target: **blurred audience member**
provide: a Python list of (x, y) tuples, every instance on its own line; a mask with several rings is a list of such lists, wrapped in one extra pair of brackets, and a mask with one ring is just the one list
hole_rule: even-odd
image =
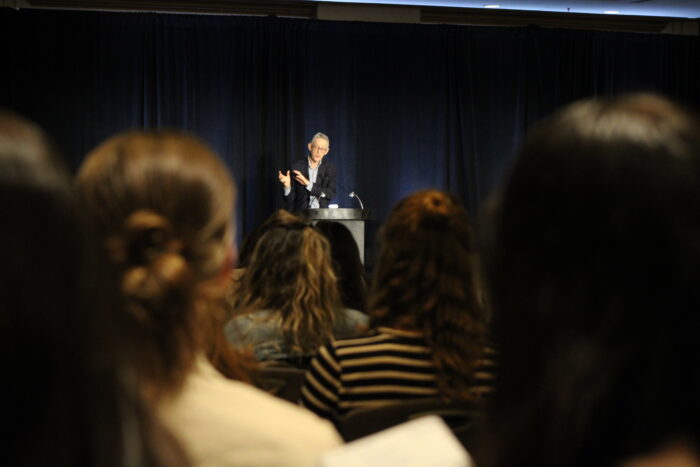
[(490, 433), (479, 466), (526, 466), (699, 465), (700, 421), (700, 351), (694, 319), (700, 306), (700, 126), (697, 119), (663, 98), (642, 94), (609, 99), (593, 99), (572, 103), (530, 131), (495, 209), (493, 243), (489, 249), (488, 269), (494, 310), (494, 332), (499, 351), (499, 374)]
[[(142, 389), (169, 427), (179, 436), (196, 465), (315, 465), (320, 453), (338, 444), (339, 438), (330, 425), (299, 408), (275, 398), (244, 383), (224, 378), (210, 363), (205, 355), (212, 345), (211, 332), (220, 318), (220, 304), (228, 286), (228, 277), (234, 258), (232, 218), (235, 192), (228, 170), (211, 150), (193, 137), (174, 132), (131, 132), (115, 136), (97, 147), (84, 162), (78, 177), (81, 193), (115, 268), (116, 278), (125, 299), (125, 313), (131, 320), (129, 347), (136, 365)], [(228, 368), (233, 372), (237, 363), (232, 361)], [(238, 378), (246, 377), (239, 371)]]
[(228, 339), (238, 347), (253, 347), (258, 360), (283, 360), (299, 366), (304, 366), (307, 359), (325, 342), (335, 336), (339, 337), (355, 335), (367, 322), (367, 316), (356, 310), (342, 309), (336, 279), (331, 260), (329, 242), (316, 229), (300, 217), (282, 211), (275, 214), (268, 222), (274, 224), (258, 240), (236, 296), (233, 300), (234, 319), (226, 325)]
[(365, 312), (366, 308), (367, 294), (367, 282), (364, 267), (361, 260), (358, 246), (350, 230), (344, 225), (338, 222), (326, 221), (320, 221), (314, 226), (329, 240), (331, 247), (331, 255), (335, 272), (338, 279), (338, 285), (341, 297), (343, 307)]
[(335, 341), (322, 347), (310, 367), (302, 393), (303, 404), (323, 417), (336, 418), (354, 409), (410, 399), (439, 397), (448, 400), (478, 400), (490, 390), (491, 380), (486, 317), (477, 296), (477, 270), (471, 229), (465, 211), (453, 197), (436, 190), (418, 192), (404, 199), (394, 208), (380, 233), (381, 247), (369, 303), (369, 312), (373, 334), (367, 337)]
[(2, 306), (0, 349), (4, 358), (2, 396), (12, 428), (4, 432), (2, 464), (10, 466), (162, 466), (186, 465), (180, 449), (146, 409), (134, 385), (128, 368), (121, 358), (120, 326), (111, 304), (109, 290), (101, 280), (100, 255), (82, 217), (66, 171), (54, 155), (42, 131), (31, 123), (13, 114), (0, 111), (0, 253), (4, 264), (0, 274), (0, 302)]

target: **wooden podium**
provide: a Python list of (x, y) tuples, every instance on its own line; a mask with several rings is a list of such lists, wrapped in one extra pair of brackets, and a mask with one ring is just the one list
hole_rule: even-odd
[(365, 257), (365, 221), (370, 220), (370, 211), (354, 208), (321, 208), (319, 209), (307, 209), (302, 211), (302, 215), (308, 219), (314, 224), (321, 220), (338, 222), (346, 226), (352, 234), (358, 246), (361, 259), (364, 265)]

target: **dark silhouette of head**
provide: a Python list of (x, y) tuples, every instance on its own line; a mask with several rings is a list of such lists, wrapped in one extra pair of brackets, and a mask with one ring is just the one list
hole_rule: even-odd
[(314, 225), (329, 241), (331, 246), (331, 254), (335, 271), (338, 278), (338, 284), (342, 302), (344, 307), (361, 311), (365, 311), (367, 298), (367, 282), (364, 267), (361, 260), (358, 246), (350, 230), (344, 225), (338, 222), (326, 221), (320, 221)]
[(384, 326), (423, 332), (433, 355), (438, 374), (439, 387), (445, 397), (470, 398), (470, 380), (487, 343), (485, 313), (478, 299), (477, 284), (477, 261), (475, 256), (472, 231), (464, 208), (454, 197), (438, 190), (427, 190), (417, 192), (403, 199), (394, 207), (380, 232), (380, 251), (369, 301), (369, 311), (371, 327)]
[(612, 465), (678, 438), (689, 438), (697, 449), (700, 377), (696, 369), (700, 363), (697, 333), (691, 323), (700, 306), (700, 126), (695, 118), (664, 98), (642, 94), (609, 99), (584, 100), (565, 107), (530, 131), (501, 194), (495, 214), (488, 266), (494, 312), (494, 331), (500, 354), (492, 442), (484, 465), (522, 465), (555, 466)]
[(55, 465), (62, 466), (91, 465), (115, 466), (129, 465), (162, 465), (166, 437), (143, 405), (136, 389), (128, 380), (129, 368), (121, 357), (120, 322), (111, 303), (115, 296), (102, 278), (101, 257), (73, 192), (68, 175), (40, 128), (16, 115), (0, 110), (0, 255), (4, 263), (0, 275), (0, 302), (2, 306), (0, 349), (4, 358), (2, 396), (12, 428), (4, 431), (3, 464), (17, 466)]

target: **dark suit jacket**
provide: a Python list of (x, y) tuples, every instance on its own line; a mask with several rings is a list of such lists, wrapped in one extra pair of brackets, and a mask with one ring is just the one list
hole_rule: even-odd
[(309, 208), (309, 200), (311, 195), (319, 197), (319, 204), (321, 208), (327, 208), (330, 200), (336, 195), (336, 169), (333, 163), (323, 159), (318, 169), (317, 179), (310, 191), (294, 179), (293, 170), (299, 170), (309, 180), (308, 159), (304, 158), (293, 163), (290, 170), (291, 182), (291, 191), (289, 195), (284, 197), (286, 209), (292, 212), (299, 212)]

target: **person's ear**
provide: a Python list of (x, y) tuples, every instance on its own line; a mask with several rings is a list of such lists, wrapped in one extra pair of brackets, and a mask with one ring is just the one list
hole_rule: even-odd
[(224, 266), (221, 271), (219, 275), (228, 275), (231, 269), (235, 267), (237, 260), (237, 247), (233, 244), (229, 244), (227, 252)]
[(220, 270), (215, 276), (203, 282), (199, 286), (199, 290), (202, 295), (211, 299), (217, 299), (225, 295), (229, 287), (232, 275), (233, 268), (235, 265), (237, 258), (237, 249), (233, 244), (229, 244), (226, 254), (226, 257)]

